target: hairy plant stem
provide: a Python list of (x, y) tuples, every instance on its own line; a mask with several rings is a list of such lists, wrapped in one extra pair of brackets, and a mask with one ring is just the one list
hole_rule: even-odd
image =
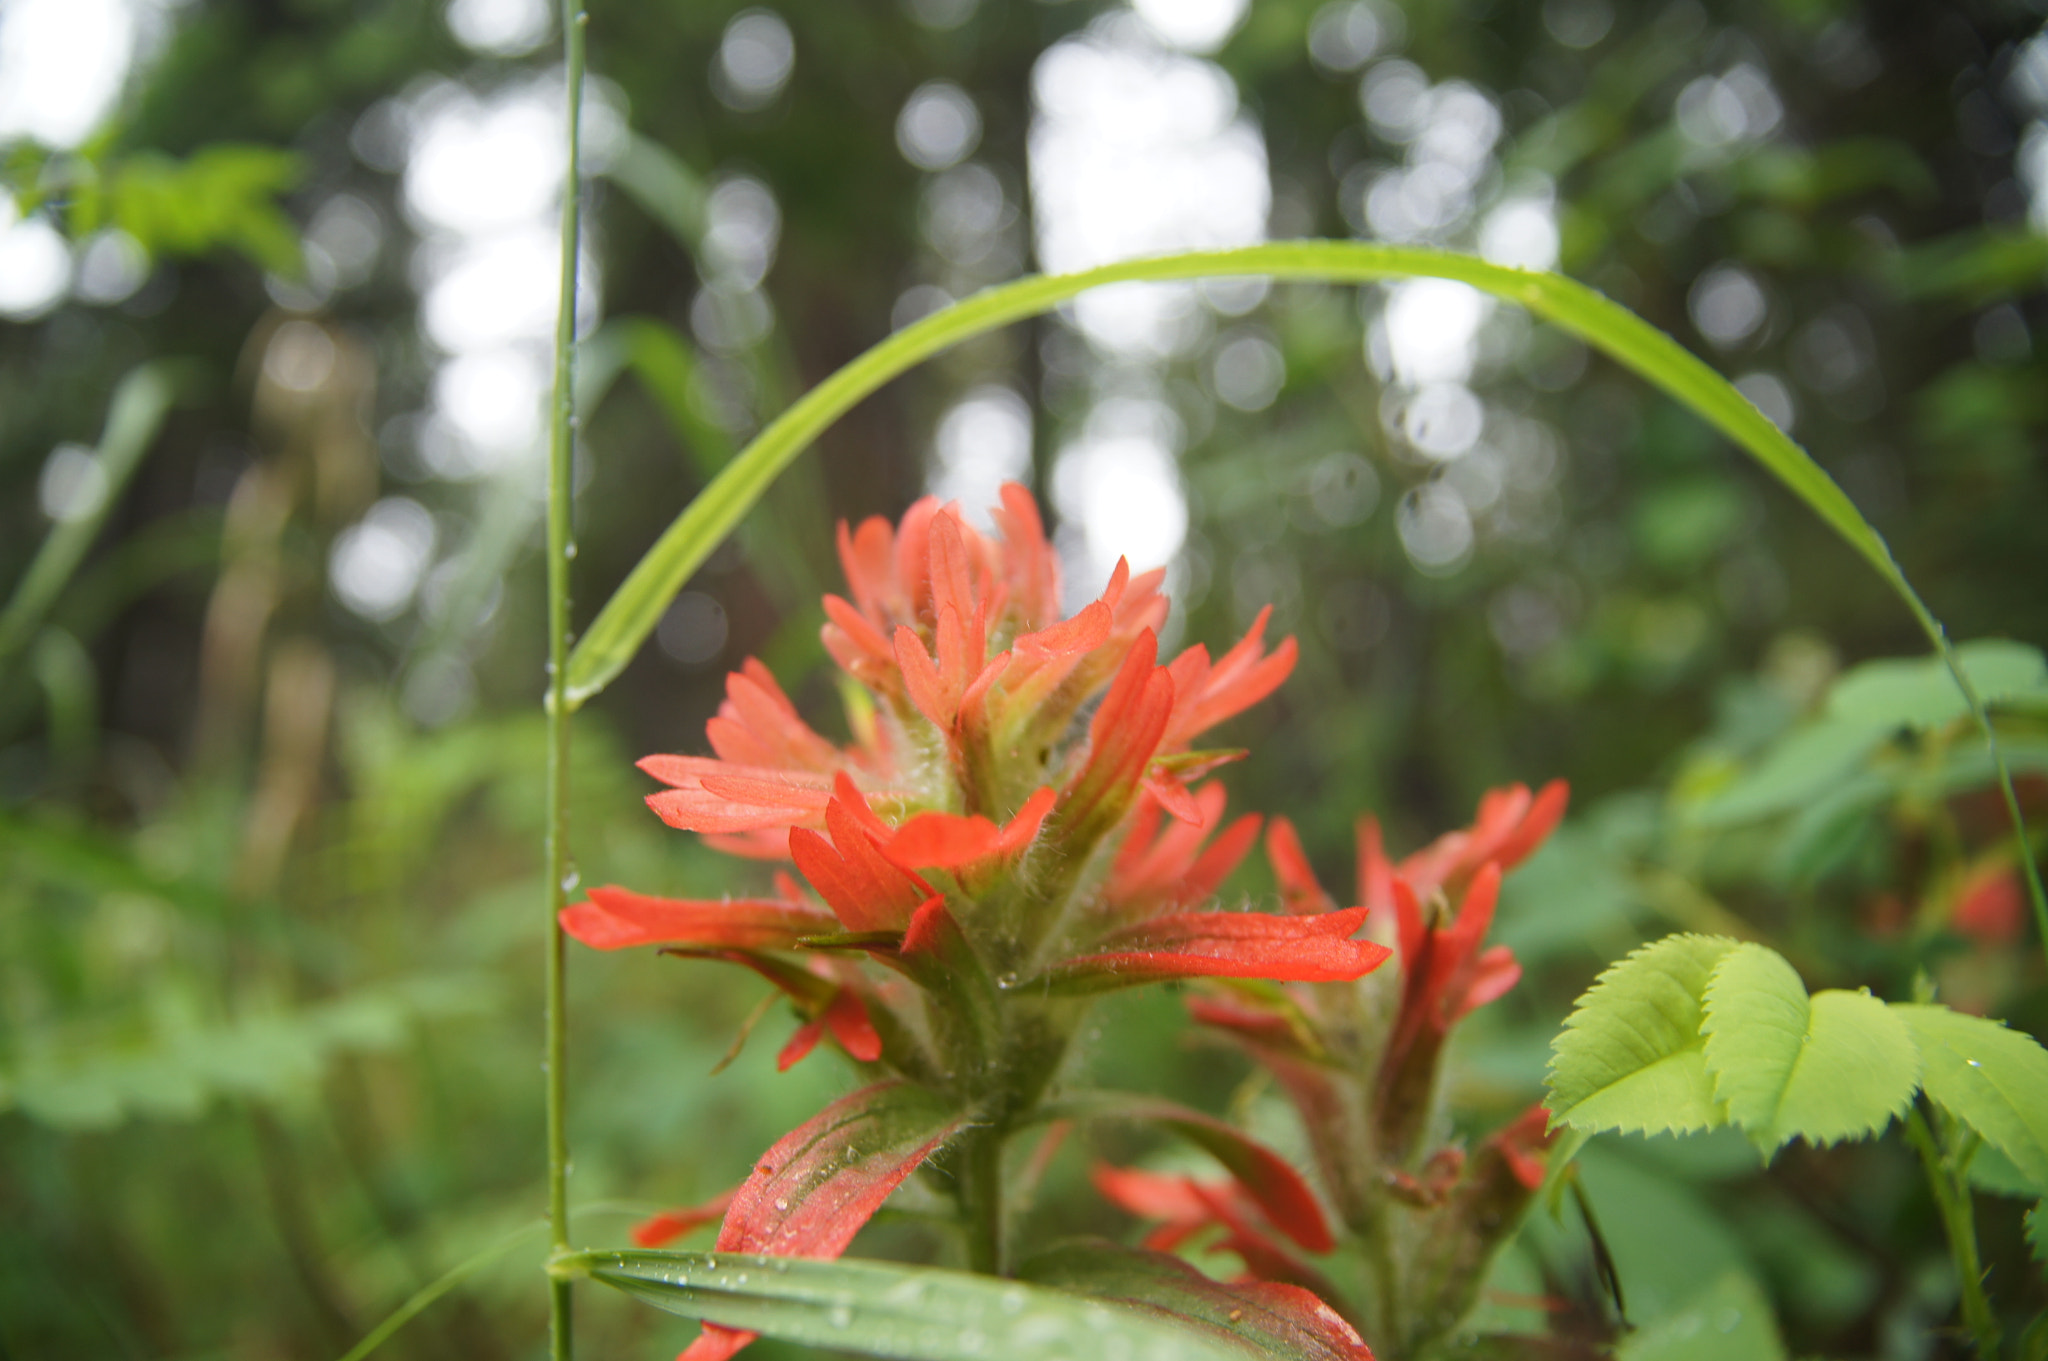
[[(572, 555), (572, 470), (576, 422), (574, 387), (578, 265), (580, 252), (580, 110), (583, 86), (585, 17), (581, 0), (568, 0), (563, 6), (567, 156), (562, 192), (560, 288), (555, 343), (547, 496), (548, 740), (545, 868), (548, 917), (545, 975), (545, 1040), (547, 1173), (550, 1237), (555, 1254), (569, 1248), (568, 1155), (566, 1124), (566, 943), (559, 919), (569, 891), (570, 865), (568, 845), (570, 722), (567, 682), (570, 647), (569, 576)], [(554, 1361), (573, 1361), (571, 1281), (550, 1275), (550, 1354)]]
[(1923, 1162), (1931, 1190), (1944, 1224), (1959, 1282), (1961, 1313), (1980, 1361), (1998, 1361), (2001, 1343), (2000, 1330), (1983, 1285), (1983, 1274), (1975, 1235), (1972, 1193), (1961, 1168), (1950, 1154), (1945, 1153), (1917, 1104), (1908, 1110), (1904, 1131)]
[(974, 1130), (961, 1142), (956, 1172), (966, 1232), (969, 1268), (977, 1273), (1000, 1276), (1007, 1272), (1002, 1173), (1002, 1156), (1008, 1130), (989, 1125)]

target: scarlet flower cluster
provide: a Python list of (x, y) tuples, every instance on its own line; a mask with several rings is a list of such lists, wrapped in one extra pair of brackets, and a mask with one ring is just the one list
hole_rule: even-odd
[[(766, 668), (751, 659), (728, 679), (725, 703), (706, 727), (711, 756), (649, 756), (640, 767), (668, 787), (647, 800), (661, 819), (735, 855), (776, 862), (770, 894), (734, 900), (676, 899), (602, 887), (561, 914), (567, 933), (600, 950), (644, 946), (742, 964), (781, 988), (804, 1020), (780, 1060), (794, 1064), (827, 1036), (876, 1079), (779, 1141), (729, 1200), (717, 1249), (835, 1256), (884, 1198), (929, 1158), (946, 1167), (966, 1218), (984, 1225), (972, 1264), (1005, 1269), (1005, 1229), (975, 1171), (1045, 1101), (1091, 993), (1166, 979), (1231, 979), (1335, 985), (1356, 981), (1389, 957), (1389, 947), (1358, 935), (1372, 909), (1323, 902), (1277, 914), (1218, 910), (1214, 894), (1259, 840), (1260, 818), (1226, 820), (1223, 788), (1202, 777), (1243, 753), (1195, 747), (1204, 733), (1273, 693), (1295, 665), (1294, 639), (1266, 647), (1267, 613), (1220, 659), (1197, 645), (1161, 663), (1162, 571), (1134, 575), (1120, 562), (1100, 596), (1063, 619), (1058, 564), (1029, 493), (1008, 486), (986, 536), (951, 506), (921, 500), (894, 527), (879, 517), (837, 534), (849, 597), (826, 596), (825, 648), (854, 683), (844, 747), (812, 730)], [(1285, 1217), (1315, 1198), (1294, 1172), (1220, 1123), (1174, 1107), (1160, 1120), (1262, 1172), (1252, 1200)], [(1333, 1356), (1367, 1357), (1363, 1342), (1306, 1290), (1261, 1285), (1257, 1308), (1323, 1339)], [(750, 1335), (707, 1325), (687, 1361), (719, 1361)], [(642, 1242), (662, 1239), (710, 1211), (643, 1225)]]
[[(1488, 793), (1471, 828), (1452, 832), (1396, 864), (1387, 857), (1376, 818), (1359, 820), (1357, 896), (1383, 936), (1397, 942), (1398, 967), (1354, 983), (1295, 983), (1283, 989), (1218, 989), (1190, 998), (1193, 1017), (1230, 1038), (1269, 1069), (1296, 1108), (1353, 1257), (1376, 1265), (1355, 1282), (1333, 1281), (1315, 1261), (1332, 1246), (1303, 1221), (1275, 1218), (1237, 1185), (1107, 1166), (1096, 1170), (1097, 1188), (1133, 1214), (1158, 1223), (1146, 1243), (1163, 1250), (1211, 1232), (1211, 1247), (1237, 1255), (1249, 1279), (1296, 1284), (1331, 1302), (1394, 1355), (1409, 1356), (1440, 1340), (1468, 1314), (1489, 1261), (1544, 1178), (1549, 1114), (1534, 1105), (1485, 1140), (1474, 1156), (1444, 1137), (1438, 1088), (1445, 1041), (1458, 1020), (1513, 988), (1521, 969), (1506, 946), (1485, 947), (1503, 875), (1539, 848), (1563, 816), (1568, 790), (1559, 781), (1534, 794), (1520, 784)], [(1266, 850), (1287, 909), (1314, 916), (1335, 906), (1316, 878), (1292, 826), (1281, 818), (1268, 830)]]

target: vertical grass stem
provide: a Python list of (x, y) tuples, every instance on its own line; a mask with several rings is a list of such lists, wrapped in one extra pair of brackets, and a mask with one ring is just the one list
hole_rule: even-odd
[[(573, 554), (571, 500), (576, 421), (574, 385), (578, 269), (580, 254), (580, 129), (586, 20), (581, 0), (564, 0), (563, 14), (567, 155), (562, 195), (559, 311), (556, 325), (547, 490), (547, 608), (549, 651), (547, 674), (546, 895), (548, 910), (546, 965), (545, 1047), (548, 1208), (551, 1241), (556, 1254), (568, 1250), (569, 1215), (567, 1189), (565, 936), (558, 921), (571, 885), (568, 848), (570, 711), (566, 688), (570, 650), (569, 575)], [(554, 1361), (572, 1361), (571, 1281), (550, 1276), (550, 1354)]]

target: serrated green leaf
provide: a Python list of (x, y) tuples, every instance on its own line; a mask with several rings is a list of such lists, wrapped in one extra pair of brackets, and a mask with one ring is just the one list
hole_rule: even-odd
[(1001, 1355), (1006, 1361), (1070, 1361), (1074, 1357), (1122, 1355), (1134, 1361), (1239, 1361), (1268, 1354), (1257, 1347), (1181, 1327), (1152, 1312), (1087, 1298), (1069, 1291), (962, 1272), (844, 1259), (832, 1261), (676, 1252), (630, 1251), (584, 1253), (557, 1260), (556, 1270), (579, 1270), (668, 1312), (833, 1351), (936, 1361)]
[(1895, 1005), (1891, 1009), (1903, 1020), (1922, 1053), (1922, 1084), (1928, 1097), (2009, 1158), (2020, 1174), (2037, 1186), (2048, 1188), (2048, 1051), (2027, 1034), (2009, 1029), (1997, 1021), (1965, 1015), (1939, 1005)]
[(1766, 1157), (1795, 1137), (1821, 1145), (1877, 1132), (1906, 1108), (1918, 1086), (1919, 1055), (1906, 1025), (1879, 1000), (1865, 993), (1831, 990), (1809, 997), (1795, 969), (1772, 949), (1747, 942), (1726, 953), (1715, 967), (1704, 996), (1705, 1061), (1716, 1097)]
[[(1832, 687), (1825, 707), (1829, 719), (1887, 730), (1905, 727), (1925, 731), (1965, 718), (1969, 712), (1963, 694), (1945, 665), (1937, 658), (1877, 660), (1848, 670)], [(1988, 639), (1959, 644), (1955, 650), (1959, 662), (1987, 704), (2048, 689), (2048, 665), (2039, 649), (2010, 640)]]
[(1968, 1160), (1967, 1175), (1970, 1184), (1977, 1190), (2017, 1199), (2036, 1199), (2048, 1194), (2048, 1186), (2039, 1185), (2025, 1175), (2013, 1161), (1996, 1147), (1988, 1144), (1980, 1144)]
[(1588, 1131), (1684, 1132), (1714, 1127), (1725, 1120), (1706, 1070), (1701, 1025), (1703, 996), (1715, 965), (1738, 943), (1726, 937), (1675, 935), (1638, 950), (1604, 972), (1584, 996), (1553, 1043), (1548, 1106), (1555, 1122)]
[(1754, 1279), (1744, 1272), (1729, 1272), (1688, 1305), (1628, 1337), (1616, 1351), (1617, 1361), (1781, 1361), (1787, 1355), (1769, 1301)]

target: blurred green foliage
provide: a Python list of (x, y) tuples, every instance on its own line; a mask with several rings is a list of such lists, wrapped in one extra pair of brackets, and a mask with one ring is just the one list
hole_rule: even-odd
[[(0, 587), (10, 600), (0, 706), (0, 1342), (7, 1356), (337, 1356), (420, 1285), (529, 1222), (542, 1204), (538, 1056), (541, 608), (533, 494), (513, 476), (445, 477), (419, 460), (437, 356), (418, 315), (438, 239), (405, 195), (404, 127), (432, 101), (520, 89), (554, 58), (465, 49), (438, 4), (216, 1), (177, 8), (105, 126), (80, 148), (0, 150), (12, 200), (87, 246), (118, 227), (146, 261), (131, 291), (0, 326)], [(1502, 511), (1454, 571), (1423, 573), (1403, 550), (1401, 516), (1452, 469), (1415, 453), (1361, 337), (1384, 295), (1294, 286), (1242, 314), (1205, 306), (1154, 384), (1176, 412), (1191, 528), (1178, 579), (1184, 641), (1232, 638), (1266, 602), (1304, 651), (1280, 698), (1236, 723), (1233, 804), (1291, 816), (1332, 885), (1359, 812), (1377, 811), (1397, 851), (1462, 822), (1488, 785), (1569, 777), (1573, 820), (1510, 887), (1497, 925), (1528, 977), (1467, 1027), (1456, 1106), (1483, 1127), (1536, 1096), (1550, 1036), (1595, 971), (1640, 941), (1683, 928), (1771, 941), (1810, 983), (1908, 1000), (1923, 975), (1946, 1001), (2048, 1030), (2048, 989), (2022, 920), (1973, 895), (2013, 863), (1981, 747), (1922, 663), (1854, 664), (1919, 651), (1912, 621), (1826, 530), (1690, 418), (1597, 358), (1497, 313), (1472, 384), (1532, 479), (1494, 486)], [(1767, 375), (1793, 403), (1796, 436), (1849, 491), (1959, 638), (2048, 641), (2044, 238), (2027, 217), (2044, 127), (2021, 78), (2040, 14), (2005, 0), (1938, 6), (1776, 0), (1464, 2), (1382, 7), (1379, 60), (1485, 91), (1502, 125), (1483, 195), (1548, 182), (1564, 271), (1600, 287), (1736, 376)], [(1114, 7), (1099, 0), (777, 4), (796, 50), (789, 86), (757, 107), (732, 107), (711, 76), (735, 4), (594, 4), (590, 54), (629, 132), (590, 192), (605, 317), (588, 339), (576, 616), (584, 624), (665, 524), (761, 420), (881, 336), (913, 288), (961, 293), (1030, 268), (1032, 67)], [(698, 750), (726, 668), (760, 654), (829, 732), (815, 595), (837, 586), (830, 522), (898, 511), (927, 485), (935, 427), (962, 394), (993, 380), (1027, 399), (1037, 488), (1085, 421), (1104, 361), (1068, 322), (1047, 318), (965, 346), (872, 398), (806, 456), (691, 585), (728, 628), (710, 656), (652, 646), (578, 722), (575, 851), (583, 879), (710, 896), (755, 880), (647, 815), (633, 756)], [(1590, 1147), (1582, 1182), (1624, 1289), (1633, 1356), (1948, 1356), (1955, 1285), (1919, 1172), (1899, 1141), (1756, 1157), (1717, 1135)], [(704, 1199), (844, 1082), (822, 1058), (775, 1076), (770, 1033), (710, 1075), (763, 990), (690, 962), (583, 954), (572, 960), (574, 1192), (589, 1242), (618, 1241), (621, 1210)], [(1320, 2), (1260, 0), (1214, 57), (1264, 137), (1278, 236), (1361, 233), (1364, 186), (1405, 154), (1360, 113), (1359, 73), (1310, 60)], [(1084, 1058), (1096, 1080), (1271, 1120), (1237, 1060), (1186, 1047), (1173, 997), (1117, 998)], [(933, 228), (938, 179), (905, 161), (894, 128), (908, 96), (937, 77), (971, 95), (1001, 206), (986, 252), (963, 263)], [(513, 1251), (390, 1343), (393, 1356), (535, 1354), (538, 1246)], [(1584, 1218), (1538, 1215), (1500, 1269), (1488, 1314), (1614, 1328)], [(710, 196), (743, 173), (771, 190), (781, 225), (756, 333), (708, 320)], [(393, 498), (424, 508), (433, 541), (418, 597), (381, 619), (344, 607), (331, 579), (342, 541)], [(1992, 641), (1977, 650), (2034, 819), (2048, 819), (2039, 653)], [(1979, 1231), (2012, 1334), (2047, 1301), (2012, 1180), (1980, 1159)], [(579, 1320), (592, 1355), (669, 1355), (690, 1327), (594, 1291)], [(1778, 107), (1769, 131), (1705, 144), (1685, 133), (1680, 106), (1747, 71)], [(176, 395), (126, 464), (109, 457), (121, 380), (152, 360), (176, 364)], [(1086, 1197), (1084, 1156), (1066, 1154), (1030, 1212), (1042, 1230), (1126, 1231)], [(1271, 401), (1246, 410), (1218, 398), (1217, 357), (1238, 339), (1269, 345), (1285, 368)], [(1763, 301), (1756, 327), (1731, 339), (1699, 325), (1702, 276), (1734, 267)], [(875, 1251), (934, 1257), (935, 1237), (908, 1212), (869, 1231)], [(1697, 1351), (1692, 1323), (1734, 1312), (1741, 1351)], [(51, 478), (100, 457), (90, 509)]]

